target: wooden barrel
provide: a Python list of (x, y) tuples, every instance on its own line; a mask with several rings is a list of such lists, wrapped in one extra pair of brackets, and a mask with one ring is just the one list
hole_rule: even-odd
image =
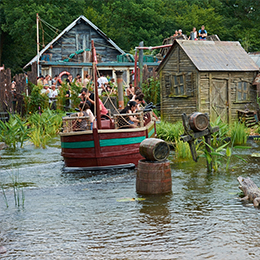
[(209, 121), (206, 115), (202, 113), (198, 112), (196, 112), (192, 114), (189, 119), (189, 123), (192, 130), (197, 131), (201, 131), (205, 130), (208, 126), (209, 125)]
[(141, 142), (139, 149), (139, 153), (145, 158), (150, 161), (161, 161), (166, 160), (169, 154), (170, 150), (169, 145), (164, 141), (160, 139), (154, 138), (148, 138)]
[(172, 182), (171, 173), (170, 162), (167, 160), (163, 162), (154, 161), (154, 162), (143, 160), (139, 160), (138, 164), (136, 182), (136, 192), (140, 194), (163, 194), (168, 193), (172, 191)]

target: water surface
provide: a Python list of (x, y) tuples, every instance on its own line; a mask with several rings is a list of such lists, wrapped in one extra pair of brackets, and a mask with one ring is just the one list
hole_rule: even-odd
[[(232, 161), (233, 171), (207, 174), (205, 163), (201, 158), (199, 163), (190, 162), (172, 163), (172, 180), (173, 186), (172, 193), (165, 195), (137, 195), (135, 189), (135, 183), (136, 179), (135, 170), (121, 170), (101, 172), (63, 172), (63, 164), (58, 141), (46, 149), (36, 149), (28, 143), (24, 148), (13, 152), (6, 150), (0, 152), (0, 180), (4, 185), (9, 207), (6, 207), (2, 191), (0, 193), (0, 245), (4, 245), (7, 249), (7, 253), (0, 256), (4, 259), (259, 259), (260, 251), (260, 208), (255, 208), (235, 198), (240, 194), (236, 178), (240, 175), (249, 176), (260, 186), (259, 165), (259, 159), (250, 157), (251, 153), (260, 151), (257, 143), (252, 143), (252, 149), (235, 152), (248, 160), (248, 164), (242, 161)], [(11, 176), (19, 173), (21, 184), (24, 188), (25, 200), (24, 207), (15, 207)], [(139, 200), (131, 201), (131, 198), (145, 198), (145, 200)]]

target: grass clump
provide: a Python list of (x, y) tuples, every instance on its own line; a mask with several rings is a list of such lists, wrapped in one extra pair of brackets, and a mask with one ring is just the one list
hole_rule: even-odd
[(244, 123), (236, 122), (234, 122), (230, 129), (230, 135), (231, 141), (233, 144), (234, 145), (245, 145), (247, 142), (248, 137), (250, 133), (250, 130), (246, 127)]
[(182, 133), (183, 135), (184, 129), (182, 123), (182, 122), (171, 123), (162, 121), (158, 124), (156, 126), (157, 137), (169, 142), (175, 142), (176, 138), (177, 140)]

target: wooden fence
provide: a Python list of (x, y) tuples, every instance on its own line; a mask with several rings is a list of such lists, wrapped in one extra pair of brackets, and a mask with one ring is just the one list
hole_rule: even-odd
[[(26, 74), (17, 74), (14, 76), (16, 83), (15, 91), (11, 89), (12, 84), (11, 83), (13, 79), (11, 76), (11, 70), (9, 69), (4, 69), (0, 71), (0, 112), (4, 112), (17, 113), (21, 115), (25, 114), (24, 113), (24, 107), (23, 94), (26, 93), (27, 89), (29, 91), (28, 87), (26, 83)], [(37, 67), (35, 62), (31, 67), (32, 70), (27, 72), (28, 78), (28, 82), (30, 82), (34, 84), (37, 84)]]

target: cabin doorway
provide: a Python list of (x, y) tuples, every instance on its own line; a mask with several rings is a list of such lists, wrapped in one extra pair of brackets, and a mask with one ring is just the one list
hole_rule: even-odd
[(220, 115), (221, 120), (226, 123), (228, 122), (228, 81), (224, 79), (212, 79), (212, 82), (210, 92), (210, 117), (211, 121), (215, 121)]

